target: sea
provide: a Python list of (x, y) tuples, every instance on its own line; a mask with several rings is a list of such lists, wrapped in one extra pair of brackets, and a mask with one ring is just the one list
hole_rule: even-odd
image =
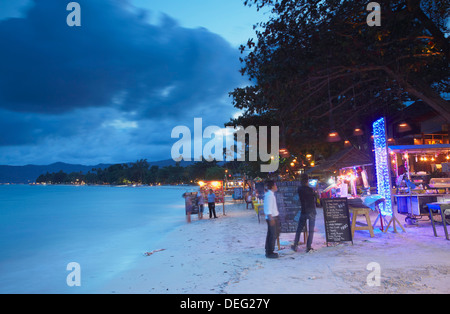
[(160, 243), (169, 234), (186, 223), (184, 199), (181, 194), (194, 189), (186, 186), (159, 186), (155, 187), (143, 186), (132, 187), (108, 186), (19, 185), (0, 185), (0, 294), (7, 294), (87, 294), (94, 293), (109, 280), (129, 269), (145, 257), (145, 253), (160, 249)]

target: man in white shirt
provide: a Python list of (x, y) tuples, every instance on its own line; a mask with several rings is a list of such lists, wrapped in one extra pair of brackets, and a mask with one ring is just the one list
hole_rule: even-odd
[(277, 191), (277, 187), (274, 181), (267, 181), (266, 186), (267, 190), (264, 197), (264, 212), (268, 226), (265, 248), (267, 258), (278, 258), (278, 254), (274, 252), (276, 239), (278, 238), (280, 230), (279, 225), (279, 221), (278, 216), (279, 214), (276, 201), (275, 192)]

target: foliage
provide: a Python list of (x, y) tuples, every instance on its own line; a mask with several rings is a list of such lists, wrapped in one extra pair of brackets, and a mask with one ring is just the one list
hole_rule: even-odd
[(272, 121), (270, 125), (280, 125), (280, 142), (299, 154), (303, 151), (315, 149), (323, 155), (326, 148), (331, 153), (338, 148), (336, 144), (330, 149), (322, 145), (327, 133), (335, 128), (344, 138), (351, 138), (354, 127), (370, 126), (372, 122), (381, 116), (388, 116), (402, 109), (406, 101), (420, 99), (450, 121), (450, 107), (448, 101), (441, 96), (449, 91), (449, 74), (448, 69), (450, 53), (448, 21), (449, 15), (449, 2), (445, 0), (410, 0), (380, 1), (382, 16), (381, 27), (368, 27), (367, 22), (367, 1), (309, 0), (246, 0), (244, 4), (260, 8), (270, 7), (272, 14), (269, 21), (255, 25), (257, 39), (251, 39), (240, 48), (243, 55), (241, 73), (248, 76), (251, 82), (250, 86), (237, 88), (229, 94), (233, 97), (234, 106), (244, 112), (240, 118), (233, 120), (228, 124), (245, 126), (266, 123), (269, 117)]
[[(87, 173), (77, 172), (67, 174), (62, 171), (55, 173), (48, 173), (40, 175), (36, 180), (37, 183), (68, 184), (80, 184), (83, 182), (87, 184), (110, 184), (117, 185), (140, 184), (148, 184), (152, 185), (161, 184), (189, 184), (201, 180), (223, 180), (225, 175), (225, 168), (219, 166), (214, 162), (197, 162), (185, 167), (179, 165), (162, 167), (156, 166), (149, 167), (149, 164), (144, 158), (133, 163), (127, 164), (114, 164), (105, 169), (93, 169)], [(230, 170), (230, 174), (235, 172)]]

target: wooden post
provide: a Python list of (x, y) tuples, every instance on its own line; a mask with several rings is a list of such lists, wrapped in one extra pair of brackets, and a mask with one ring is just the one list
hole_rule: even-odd
[(396, 221), (397, 223), (403, 231), (404, 232), (406, 233), (406, 231), (396, 217), (393, 210), (392, 215), (392, 216), (388, 224), (383, 232), (386, 234), (392, 222), (392, 226), (394, 230), (394, 233), (397, 233), (396, 225)]

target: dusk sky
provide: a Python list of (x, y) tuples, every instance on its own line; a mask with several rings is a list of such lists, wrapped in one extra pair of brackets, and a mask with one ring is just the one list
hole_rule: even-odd
[(221, 126), (239, 112), (232, 105), (228, 92), (249, 82), (238, 73), (240, 67), (238, 46), (254, 36), (253, 25), (269, 16), (245, 6), (242, 0), (79, 0), (81, 8), (81, 27), (69, 27), (66, 22), (68, 0), (0, 0), (0, 112), (0, 165), (46, 164), (62, 162), (90, 165), (129, 162), (139, 159), (154, 161), (171, 159), (170, 150), (176, 139), (171, 139), (171, 130), (177, 125), (186, 125), (193, 131), (194, 118), (203, 118), (203, 126), (216, 125)]

